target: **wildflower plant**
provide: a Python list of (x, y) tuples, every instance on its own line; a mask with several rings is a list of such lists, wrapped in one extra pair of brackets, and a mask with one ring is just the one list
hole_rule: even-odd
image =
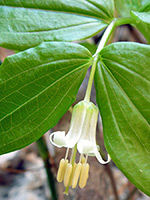
[[(66, 188), (65, 193), (68, 194), (68, 190), (69, 186), (72, 186), (72, 188), (76, 188), (79, 178), (79, 184), (80, 188), (81, 188), (85, 187), (89, 174), (89, 165), (87, 162), (88, 156), (95, 156), (100, 163), (103, 164), (109, 163), (110, 159), (109, 154), (108, 156), (108, 160), (106, 161), (105, 162), (98, 151), (98, 147), (96, 141), (96, 130), (98, 115), (98, 109), (93, 103), (86, 100), (82, 100), (84, 101), (79, 102), (73, 109), (71, 124), (70, 129), (66, 136), (64, 131), (59, 131), (55, 132), (50, 135), (50, 140), (55, 146), (60, 147), (66, 147), (67, 149), (66, 153), (65, 158), (60, 161), (57, 177), (58, 182), (60, 182), (64, 181), (64, 185)], [(75, 162), (75, 158), (77, 150), (80, 154), (80, 156), (78, 164)], [(70, 160), (69, 162), (67, 158), (69, 150), (70, 148), (74, 148), (73, 149)]]
[[(86, 74), (88, 68), (92, 66), (85, 99), (75, 106), (73, 110), (70, 129), (68, 133), (60, 132), (53, 133), (50, 138), (54, 145), (60, 147), (66, 147), (68, 152), (72, 147), (74, 149), (69, 161), (67, 152), (65, 159), (61, 159), (57, 179), (60, 183), (63, 179), (66, 187), (66, 194), (69, 186), (75, 187), (79, 178), (79, 185), (81, 188), (85, 186), (88, 176), (89, 166), (87, 160), (89, 155), (95, 156), (100, 162), (105, 163), (99, 153), (95, 138), (97, 118), (99, 110), (102, 118), (104, 138), (104, 142), (109, 155), (107, 161), (111, 158), (117, 166), (127, 177), (134, 185), (146, 194), (150, 196), (150, 45), (150, 2), (147, 0), (137, 0), (133, 1), (117, 0), (49, 0), (45, 1), (39, 0), (0, 0), (0, 46), (6, 48), (16, 50), (17, 53), (6, 58), (0, 67), (0, 154), (7, 153), (25, 147), (40, 138), (46, 131), (55, 126), (60, 119), (74, 102), (79, 88)], [(147, 44), (142, 44), (134, 42), (119, 42), (107, 44), (114, 31), (119, 25), (129, 24), (139, 30), (147, 40)], [(103, 30), (104, 32), (96, 51), (93, 55), (87, 48), (77, 43), (72, 42), (88, 39)], [(95, 84), (97, 106), (90, 102), (91, 89), (93, 80)], [(75, 163), (75, 156), (77, 149), (81, 155), (78, 163)], [(75, 179), (71, 174), (76, 174)], [(118, 15), (115, 14), (117, 10)]]

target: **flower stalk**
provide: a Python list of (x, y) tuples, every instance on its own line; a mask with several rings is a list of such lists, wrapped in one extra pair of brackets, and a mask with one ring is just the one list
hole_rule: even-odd
[(107, 43), (113, 31), (116, 26), (116, 24), (117, 20), (115, 19), (114, 19), (107, 28), (103, 35), (101, 40), (99, 44), (95, 54), (92, 56), (94, 57), (92, 66), (89, 79), (87, 88), (84, 100), (89, 101), (90, 101), (90, 98), (92, 86), (93, 81), (96, 68), (96, 67), (98, 60), (99, 57), (98, 54), (104, 47)]
[(93, 81), (96, 68), (98, 57), (98, 55), (96, 55), (96, 57), (94, 59), (90, 74), (90, 75), (87, 88), (84, 100), (89, 101), (90, 101), (91, 92), (92, 88), (92, 85)]

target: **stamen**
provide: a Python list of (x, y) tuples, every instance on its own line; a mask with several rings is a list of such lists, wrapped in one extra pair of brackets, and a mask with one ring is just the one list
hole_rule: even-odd
[(82, 164), (81, 174), (80, 175), (79, 186), (80, 188), (84, 188), (86, 184), (89, 174), (89, 164), (87, 163), (83, 163), (85, 164)]
[(69, 183), (72, 171), (72, 164), (68, 163), (70, 164), (67, 164), (64, 177), (64, 186), (67, 187)]
[(83, 153), (82, 155), (81, 162), (82, 164), (86, 162), (86, 160), (84, 156), (83, 157)]
[(88, 158), (88, 154), (86, 154), (85, 163), (87, 163)]
[(69, 148), (67, 148), (65, 157), (65, 161), (67, 159), (69, 151)]
[(75, 170), (72, 183), (72, 188), (75, 188), (77, 184), (80, 174), (82, 166), (82, 164), (80, 163), (78, 163)]
[(57, 180), (58, 182), (62, 182), (64, 178), (65, 171), (68, 161), (67, 159), (61, 159), (61, 161), (60, 161), (57, 175)]
[(84, 154), (81, 154), (79, 160), (79, 164), (81, 162), (83, 155)]
[(75, 148), (73, 148), (70, 159), (70, 162), (71, 164), (74, 156), (75, 150)]

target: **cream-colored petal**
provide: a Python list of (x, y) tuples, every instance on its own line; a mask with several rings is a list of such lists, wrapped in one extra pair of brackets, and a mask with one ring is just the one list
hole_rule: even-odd
[(98, 161), (102, 164), (108, 164), (106, 163), (110, 162), (111, 158), (108, 153), (107, 156), (107, 161), (104, 161), (97, 149), (95, 149), (94, 153)]
[(86, 154), (90, 156), (96, 156), (97, 160), (102, 164), (104, 164), (108, 163), (111, 159), (109, 155), (107, 161), (104, 161), (101, 156), (98, 150), (96, 142), (96, 129), (98, 117), (98, 109), (93, 103), (89, 103), (87, 107), (86, 112), (85, 119), (83, 127), (82, 134), (77, 144), (77, 148), (80, 153), (82, 154)]
[(77, 148), (80, 154), (88, 154), (93, 153), (94, 148), (92, 143), (88, 140), (84, 139), (80, 140), (79, 141), (77, 144)]
[(61, 147), (65, 147), (66, 146), (66, 142), (65, 131), (55, 131), (57, 132), (52, 132), (54, 133), (50, 134), (50, 140), (53, 145), (60, 148)]
[(80, 137), (82, 132), (83, 126), (85, 119), (86, 110), (87, 106), (87, 102), (82, 101), (80, 102), (74, 106), (71, 120), (71, 124), (68, 134), (67, 132), (66, 136), (64, 131), (59, 131), (55, 132), (50, 135), (50, 140), (54, 146), (61, 147), (73, 148), (76, 144), (78, 141)]
[(96, 129), (98, 114), (98, 109), (93, 103), (89, 102), (87, 106), (85, 118), (82, 132), (81, 136), (77, 144), (77, 148), (80, 153), (83, 154), (87, 154), (91, 156), (92, 155), (93, 157), (96, 144), (96, 139), (95, 141), (96, 133)]
[(83, 125), (85, 118), (86, 108), (86, 104), (82, 103), (84, 102), (82, 101), (77, 104), (76, 105), (73, 109), (72, 117), (71, 120), (71, 124), (70, 129), (66, 136), (67, 147), (69, 148), (73, 148), (78, 141), (82, 133)]

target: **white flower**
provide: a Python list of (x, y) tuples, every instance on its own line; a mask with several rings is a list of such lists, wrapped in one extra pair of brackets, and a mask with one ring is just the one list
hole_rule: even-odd
[[(65, 131), (61, 131), (53, 132), (50, 136), (50, 140), (52, 144), (60, 148), (61, 147), (65, 147), (68, 149), (65, 158), (60, 161), (60, 164), (57, 176), (57, 180), (60, 182), (64, 180), (64, 185), (67, 187), (72, 186), (74, 189), (76, 186), (79, 178), (80, 178), (79, 182), (79, 186), (82, 188), (86, 185), (87, 177), (88, 179), (89, 166), (87, 162), (88, 155), (89, 156), (95, 156), (97, 159), (101, 164), (105, 164), (109, 162), (110, 161), (110, 157), (108, 154), (108, 160), (106, 161), (103, 160), (98, 150), (99, 148), (96, 143), (96, 130), (98, 115), (98, 108), (91, 102), (85, 101), (85, 100), (80, 102), (74, 106), (72, 116), (70, 128), (69, 132), (65, 135)], [(75, 161), (76, 149), (81, 154), (80, 159), (78, 164), (75, 163)], [(67, 160), (68, 152), (70, 148), (74, 148), (74, 150), (71, 157), (70, 162)], [(85, 154), (86, 158), (84, 156)]]

